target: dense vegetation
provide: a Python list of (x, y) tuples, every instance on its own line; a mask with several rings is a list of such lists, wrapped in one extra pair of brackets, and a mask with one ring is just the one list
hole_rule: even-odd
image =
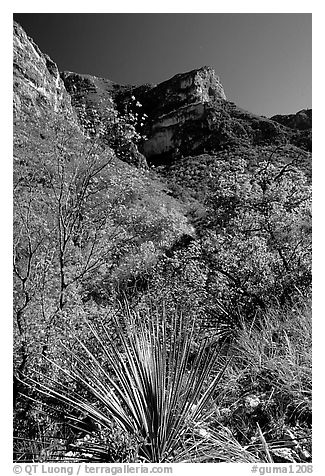
[(141, 139), (135, 123), (136, 115), (110, 115), (100, 128), (81, 134), (79, 127), (57, 115), (15, 125), (14, 154), (14, 408), (14, 459), (22, 461), (80, 460), (97, 461), (204, 462), (311, 461), (311, 325), (310, 304), (311, 262), (310, 170), (305, 152), (292, 145), (239, 146), (193, 157), (186, 157), (156, 168), (135, 168), (136, 142)]

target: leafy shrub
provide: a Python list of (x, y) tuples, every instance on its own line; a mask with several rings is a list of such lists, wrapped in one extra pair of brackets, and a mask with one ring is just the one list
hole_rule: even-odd
[(130, 164), (138, 166), (146, 167), (146, 162), (145, 158), (138, 150), (137, 145), (144, 141), (146, 138), (143, 132), (147, 116), (146, 114), (141, 112), (142, 105), (132, 95), (125, 107), (124, 113), (119, 112), (111, 98), (100, 101), (96, 106), (83, 103), (78, 105), (77, 110), (80, 124), (86, 134), (113, 149), (117, 157)]
[(279, 151), (271, 150), (261, 151), (261, 157), (257, 158), (256, 152), (246, 159), (240, 156), (239, 151), (226, 153), (213, 156), (205, 155), (187, 159), (173, 166), (166, 176), (192, 191), (192, 196), (205, 205), (205, 212), (193, 216), (197, 235), (195, 259), (185, 248), (182, 254), (175, 255), (175, 260), (191, 261), (193, 266), (205, 270), (205, 292), (209, 296), (211, 306), (215, 308), (220, 300), (231, 315), (240, 314), (252, 318), (257, 308), (265, 308), (275, 301), (282, 303), (293, 301), (299, 293), (309, 294), (311, 281), (311, 194), (309, 175), (304, 173), (300, 162), (306, 160), (290, 148), (281, 155)]

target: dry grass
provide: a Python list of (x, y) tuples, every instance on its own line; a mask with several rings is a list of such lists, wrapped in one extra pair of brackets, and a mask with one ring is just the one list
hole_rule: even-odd
[(311, 349), (312, 341), (311, 308), (310, 303), (301, 302), (290, 309), (275, 308), (267, 312), (258, 322), (251, 325), (243, 324), (231, 348), (233, 359), (225, 374), (223, 395), (218, 398), (221, 410), (220, 421), (231, 429), (242, 444), (250, 448), (255, 446), (260, 448), (259, 452), (268, 460), (273, 457), (266, 452), (273, 453), (278, 461), (282, 461), (281, 450), (289, 450), (291, 460), (298, 461), (310, 460), (311, 444), (311, 402), (312, 398)]

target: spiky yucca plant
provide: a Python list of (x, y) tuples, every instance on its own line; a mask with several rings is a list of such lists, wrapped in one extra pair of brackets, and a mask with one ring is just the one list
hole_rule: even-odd
[[(113, 421), (138, 440), (138, 459), (149, 462), (171, 462), (191, 460), (191, 450), (196, 455), (200, 454), (200, 440), (206, 453), (206, 438), (197, 438), (197, 442), (194, 446), (189, 443), (195, 431), (203, 420), (207, 404), (225, 369), (225, 361), (216, 372), (216, 363), (219, 354), (218, 346), (211, 346), (208, 339), (195, 342), (195, 324), (176, 314), (167, 320), (166, 316), (141, 316), (128, 310), (122, 319), (112, 317), (112, 326), (95, 327), (91, 322), (86, 322), (96, 345), (92, 347), (76, 338), (79, 347), (78, 352), (63, 344), (69, 356), (65, 365), (55, 364), (58, 375), (62, 372), (69, 379), (82, 384), (87, 391), (88, 398), (71, 390), (57, 379), (53, 382), (37, 384), (38, 389), (43, 393), (64, 402), (95, 420), (102, 428), (109, 427)], [(188, 359), (196, 343), (197, 353), (191, 366)]]

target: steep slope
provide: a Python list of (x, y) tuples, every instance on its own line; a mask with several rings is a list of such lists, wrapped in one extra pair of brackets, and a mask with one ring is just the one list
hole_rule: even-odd
[(66, 71), (61, 73), (61, 77), (66, 89), (71, 97), (73, 107), (79, 112), (79, 116), (83, 113), (83, 109), (86, 109), (89, 116), (95, 110), (102, 116), (107, 108), (114, 110), (117, 106), (115, 102), (116, 98), (124, 92), (130, 91), (130, 86), (123, 86), (113, 82), (108, 79), (100, 78), (85, 74), (80, 74)]
[[(193, 227), (187, 222), (185, 205), (171, 197), (168, 188), (150, 175), (148, 171), (142, 171), (118, 159), (114, 150), (99, 138), (88, 133), (75, 112), (80, 113), (76, 98), (69, 95), (55, 63), (37, 47), (16, 22), (14, 28), (14, 169), (16, 226), (23, 231), (17, 233), (29, 233), (24, 227), (23, 217), (25, 204), (20, 210), (21, 198), (29, 203), (36, 215), (31, 214), (30, 233), (37, 222), (56, 219), (59, 228), (63, 213), (57, 200), (57, 186), (66, 197), (67, 202), (64, 206), (64, 213), (73, 215), (75, 210), (68, 210), (74, 199), (79, 203), (77, 185), (79, 180), (91, 187), (82, 200), (100, 200), (96, 206), (86, 202), (81, 206), (87, 209), (86, 216), (90, 219), (89, 214), (100, 214), (100, 210), (115, 210), (108, 221), (101, 224), (108, 229), (110, 234), (120, 236), (120, 252), (111, 257), (111, 274), (116, 282), (129, 278), (154, 261), (164, 249), (169, 247), (184, 234), (193, 234)], [(94, 95), (97, 108), (102, 91), (105, 97), (120, 87), (107, 80), (101, 80), (67, 73), (63, 76), (71, 89), (77, 83), (80, 98), (81, 90), (89, 98)], [(68, 243), (72, 256), (82, 251), (75, 232), (71, 233)], [(91, 171), (95, 166), (103, 175), (100, 180), (91, 177)], [(76, 217), (73, 227), (87, 226), (84, 215), (82, 223)], [(16, 259), (25, 261), (20, 255), (18, 244)], [(128, 235), (128, 246), (122, 245)], [(130, 148), (131, 153), (135, 154), (138, 150)], [(44, 201), (44, 209), (37, 210)], [(119, 247), (119, 238), (115, 244)], [(85, 250), (90, 245), (85, 243)]]
[(311, 151), (312, 149), (312, 109), (304, 109), (299, 111), (295, 114), (283, 115), (276, 115), (270, 118), (275, 121), (293, 130), (293, 141), (297, 146), (306, 150)]
[[(139, 110), (138, 103), (130, 93), (134, 87), (130, 86), (123, 86), (106, 79), (84, 74), (79, 74), (65, 71), (61, 73), (61, 77), (69, 94), (70, 94), (73, 107), (77, 114), (80, 126), (89, 136), (93, 137), (100, 133), (104, 142), (108, 145), (114, 148), (119, 158), (131, 164), (143, 168), (147, 168), (147, 163), (145, 158), (138, 149), (137, 144), (142, 132), (139, 128), (143, 118)], [(122, 153), (122, 143), (126, 144), (127, 153)]]

